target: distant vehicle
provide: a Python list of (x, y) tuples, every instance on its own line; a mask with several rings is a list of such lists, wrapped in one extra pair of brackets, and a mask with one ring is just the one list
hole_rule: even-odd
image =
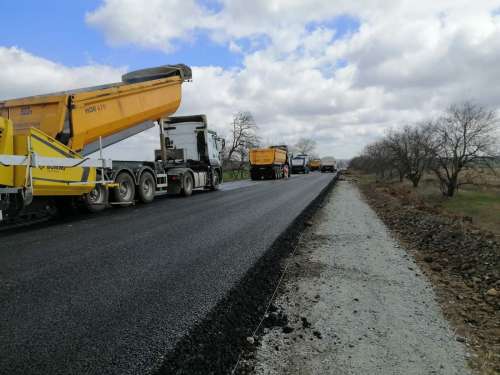
[(334, 157), (325, 157), (321, 159), (321, 171), (322, 173), (327, 172), (336, 172), (337, 170), (337, 163)]
[(310, 170), (313, 171), (320, 170), (321, 166), (321, 160), (319, 159), (311, 159), (309, 165)]
[(294, 157), (293, 158), (291, 162), (292, 166), (292, 173), (295, 174), (301, 173), (305, 174), (309, 173), (310, 169), (309, 168), (309, 162), (310, 158), (309, 155), (301, 154)]
[(289, 160), (288, 147), (285, 145), (280, 145), (278, 146), (271, 146), (268, 148), (255, 148), (250, 150), (249, 161), (250, 159), (250, 176), (252, 180), (267, 179), (279, 179), (284, 178), (285, 173), (284, 172), (285, 166), (289, 166)]

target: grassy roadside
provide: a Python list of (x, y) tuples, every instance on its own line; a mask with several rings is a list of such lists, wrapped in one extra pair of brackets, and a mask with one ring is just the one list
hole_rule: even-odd
[(470, 217), (477, 226), (500, 235), (500, 193), (492, 191), (485, 191), (463, 190), (464, 191), (459, 191), (456, 197), (443, 201), (442, 208), (447, 212), (458, 215)]
[(362, 186), (370, 186), (387, 193), (394, 197), (398, 198), (405, 204), (427, 209), (448, 216), (462, 218), (472, 222), (479, 229), (489, 231), (500, 237), (500, 187), (496, 183), (481, 185), (468, 185), (458, 191), (453, 198), (443, 197), (437, 186), (437, 182), (432, 177), (427, 177), (422, 180), (418, 188), (413, 188), (409, 182), (389, 181), (379, 181), (374, 175), (356, 174), (356, 178)]
[(236, 181), (241, 180), (246, 180), (250, 178), (248, 170), (244, 170), (239, 172), (226, 170), (223, 173), (224, 182)]

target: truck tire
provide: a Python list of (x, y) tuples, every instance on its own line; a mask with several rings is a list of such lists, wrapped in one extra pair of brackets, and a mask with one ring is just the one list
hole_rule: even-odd
[(139, 181), (138, 192), (138, 196), (139, 200), (143, 203), (149, 203), (153, 201), (155, 197), (156, 183), (154, 177), (151, 173), (147, 172), (143, 172), (141, 176)]
[(96, 184), (93, 190), (83, 196), (83, 209), (88, 212), (94, 213), (102, 211), (105, 209), (108, 203), (108, 191), (106, 187), (100, 184)]
[(182, 182), (182, 186), (181, 195), (185, 197), (191, 196), (192, 194), (194, 183), (193, 176), (189, 173), (185, 173), (183, 176)]
[(212, 182), (210, 188), (212, 190), (218, 190), (218, 189), (220, 185), (220, 176), (218, 171), (214, 171), (212, 175)]
[(133, 202), (135, 194), (135, 184), (133, 178), (127, 173), (121, 173), (116, 177), (115, 181), (119, 186), (113, 190), (113, 196), (115, 202), (124, 204)]

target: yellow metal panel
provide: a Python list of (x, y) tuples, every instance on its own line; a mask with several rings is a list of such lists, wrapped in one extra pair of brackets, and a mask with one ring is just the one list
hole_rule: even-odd
[(317, 159), (315, 159), (310, 161), (310, 167), (313, 168), (319, 168), (321, 165), (321, 160)]
[[(8, 120), (0, 117), (0, 154), (7, 155), (13, 155), (14, 146), (13, 143), (13, 128), (12, 123)], [(9, 186), (11, 187), (14, 186), (14, 168), (11, 166), (0, 166), (0, 185)]]
[(81, 150), (85, 145), (104, 137), (108, 136), (148, 120), (157, 120), (173, 113), (178, 109), (181, 99), (181, 88), (182, 80), (179, 76), (163, 79), (134, 84), (123, 85), (104, 90), (100, 90), (99, 94), (87, 92), (75, 94), (72, 99), (74, 104), (72, 113), (73, 135), (71, 145), (72, 150)]
[[(62, 195), (75, 196), (82, 195), (91, 191), (95, 184), (88, 182), (96, 180), (96, 168), (78, 167), (71, 168), (67, 167), (41, 167), (32, 169), (33, 187), (33, 196), (58, 196)], [(64, 145), (36, 129), (31, 129), (28, 135), (19, 135), (15, 136), (15, 154), (20, 155), (27, 155), (27, 151), (28, 137), (31, 143), (31, 149), (39, 156), (59, 158), (75, 158), (75, 162), (83, 158)], [(26, 185), (26, 167), (20, 166), (15, 166), (15, 185), (20, 187)], [(78, 182), (78, 185), (72, 184), (72, 182)]]
[(9, 115), (8, 117), (8, 110), (9, 109), (5, 108), (4, 103), (1, 103), (0, 101), (0, 117), (3, 117), (4, 119), (8, 119)]
[[(101, 137), (105, 137), (134, 126), (148, 120), (156, 120), (171, 115), (178, 109), (181, 99), (181, 86), (183, 81), (179, 76), (130, 84), (126, 83), (117, 84), (104, 88), (97, 88), (71, 94), (49, 95), (10, 100), (0, 103), (0, 110), (13, 121), (15, 134), (28, 134), (28, 129), (36, 128), (53, 138), (63, 131), (66, 119), (71, 120), (72, 128), (69, 146), (73, 151), (81, 151), (84, 146), (97, 140)], [(71, 116), (68, 110), (68, 104), (70, 98), (72, 103)]]
[(286, 162), (286, 158), (287, 154), (286, 151), (279, 149), (275, 149), (275, 163), (278, 164), (283, 164)]
[[(14, 155), (22, 155), (24, 156), (28, 154), (27, 147), (27, 135), (15, 135), (14, 138)], [(26, 180), (25, 182), (26, 174), (26, 167), (22, 166), (14, 166), (14, 186), (18, 187), (22, 187), (26, 185)]]
[(8, 117), (14, 124), (14, 134), (28, 134), (31, 128), (39, 129), (51, 137), (55, 137), (63, 130), (65, 117), (67, 109), (66, 107), (68, 98), (68, 95), (54, 95), (50, 96), (42, 96), (10, 100), (3, 103), (4, 110), (8, 113)]
[(265, 148), (261, 149), (250, 149), (250, 163), (253, 165), (263, 165), (280, 164), (284, 164), (286, 160), (286, 153), (284, 150), (272, 148)]

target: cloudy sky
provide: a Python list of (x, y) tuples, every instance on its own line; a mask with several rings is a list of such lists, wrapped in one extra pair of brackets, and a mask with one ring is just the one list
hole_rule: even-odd
[[(232, 115), (239, 110), (250, 110), (256, 119), (262, 139), (267, 143), (293, 143), (301, 136), (313, 138), (318, 142), (318, 152), (344, 158), (352, 157), (387, 129), (435, 115), (451, 103), (471, 99), (496, 109), (500, 106), (500, 1), (492, 0), (251, 0), (114, 0), (36, 1), (1, 1), (2, 29), (0, 36), (0, 99), (10, 98), (118, 81), (124, 72), (140, 68), (184, 62), (193, 68), (193, 82), (184, 84), (183, 102), (178, 114), (207, 113), (211, 127), (227, 135)], [(107, 156), (119, 158), (150, 158), (156, 141), (155, 133), (150, 131), (111, 148)]]

